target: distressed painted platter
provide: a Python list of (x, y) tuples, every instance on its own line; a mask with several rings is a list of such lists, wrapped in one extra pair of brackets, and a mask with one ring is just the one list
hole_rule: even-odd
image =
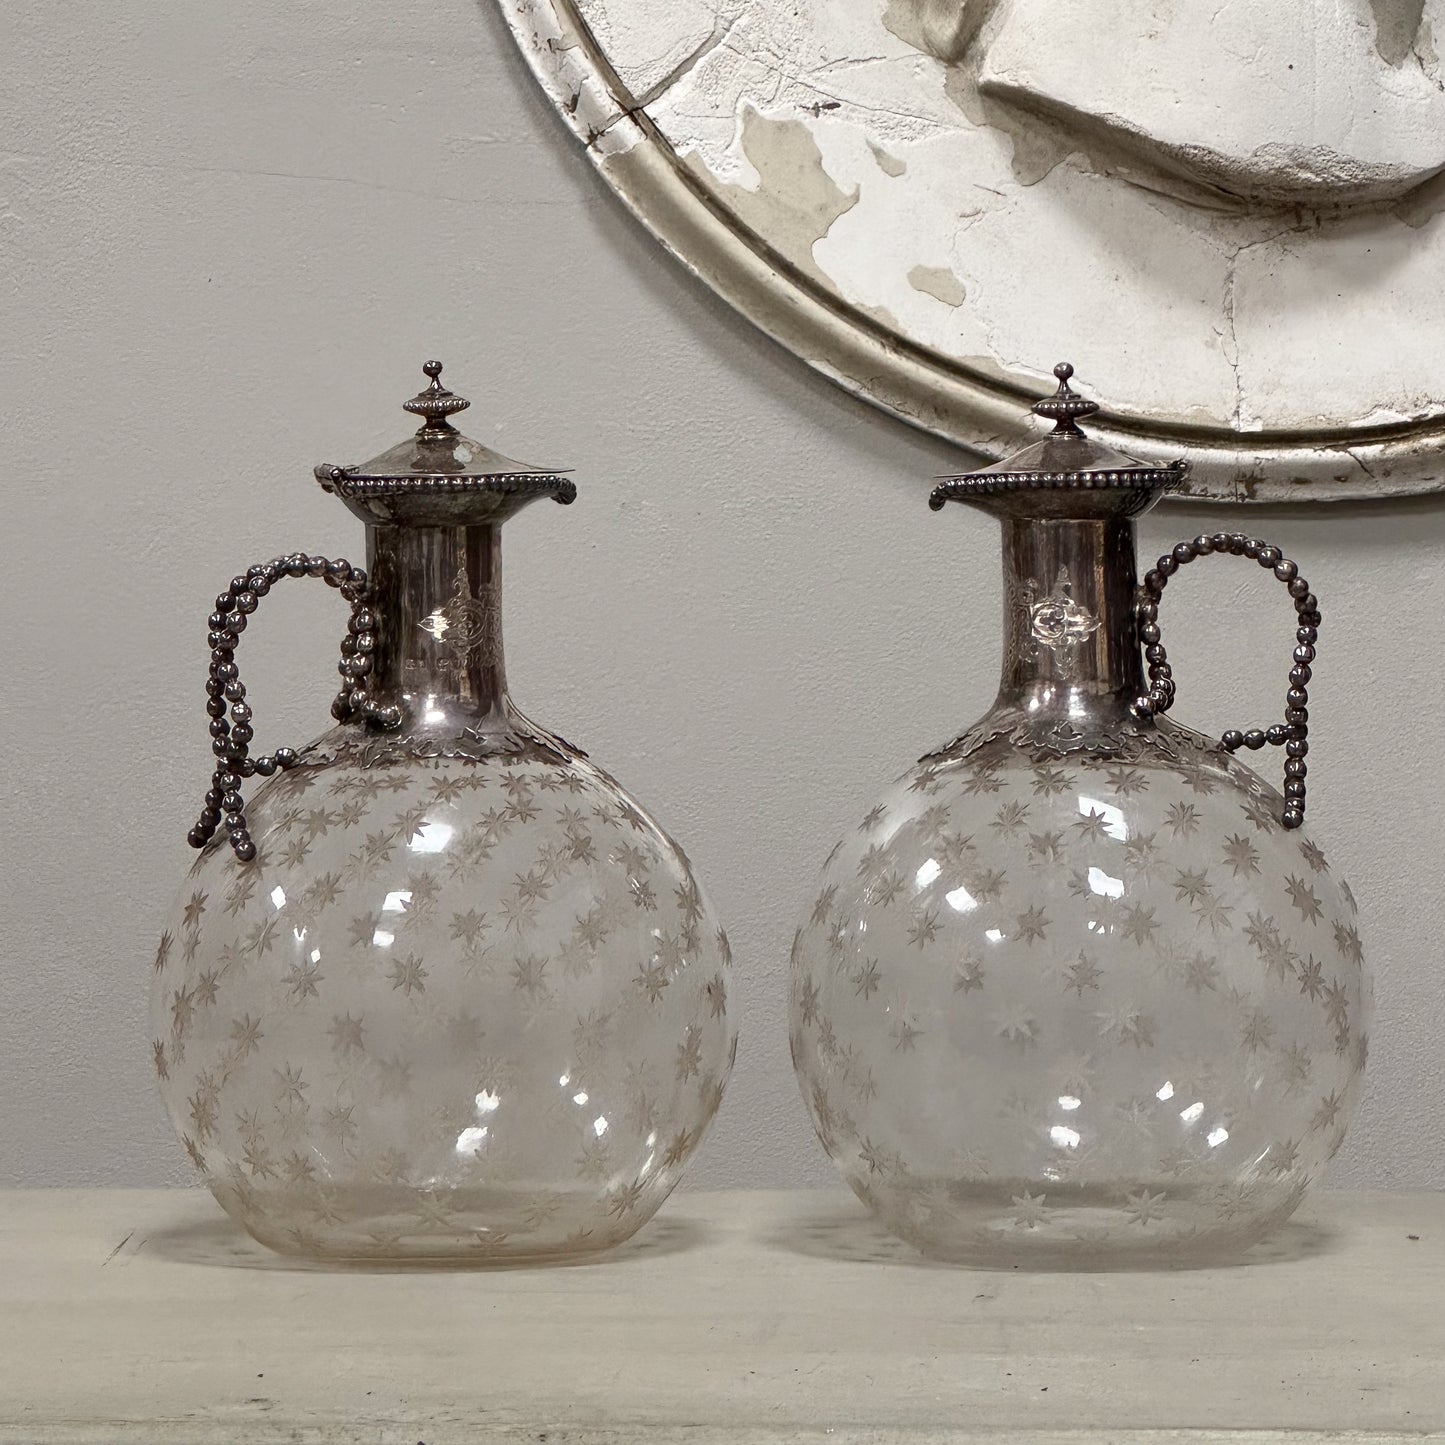
[(1190, 458), (1194, 496), (1227, 501), (1317, 501), (1398, 496), (1445, 488), (1445, 83), (1432, 40), (1445, 0), (1232, 0), (1197, 7), (1172, 0), (521, 0), (497, 0), (534, 72), (610, 186), (680, 261), (765, 331), (840, 385), (900, 418), (991, 458), (1019, 444), (1023, 408), (1049, 387), (1052, 363), (1066, 356), (1103, 409), (1092, 432), (1142, 459)]

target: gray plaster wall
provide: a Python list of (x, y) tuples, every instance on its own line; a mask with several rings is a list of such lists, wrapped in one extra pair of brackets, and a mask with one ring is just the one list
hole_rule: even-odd
[[(490, 0), (259, 0), (241, 7), (176, 0), (120, 0), (65, 9), (16, 3), (0, 19), (0, 459), (5, 470), (0, 659), (3, 824), (0, 828), (0, 1185), (143, 1185), (188, 1178), (150, 1081), (146, 995), (159, 920), (191, 857), (182, 840), (209, 771), (202, 702), (205, 613), (235, 567), (295, 548), (358, 555), (361, 528), (309, 479), (315, 461), (360, 459), (399, 437), (422, 358), (441, 356), (450, 382), (474, 399), (467, 430), (512, 454), (575, 464), (583, 495), (574, 509), (533, 508), (507, 530), (507, 631), (513, 692), (528, 711), (590, 748), (685, 841), (731, 932), (743, 1043), (725, 1108), (691, 1178), (694, 1185), (783, 1185), (831, 1179), (791, 1080), (784, 1025), (786, 950), (824, 853), (903, 765), (977, 715), (993, 695), (1000, 605), (994, 525), (961, 509), (929, 513), (925, 480), (959, 456), (850, 400), (738, 320), (664, 255), (608, 194), (529, 79)], [(1366, 1106), (1332, 1178), (1352, 1185), (1445, 1186), (1439, 850), (1440, 668), (1430, 660), (1445, 607), (1445, 507), (1428, 501), (1367, 510), (1230, 514), (1165, 508), (1142, 523), (1145, 552), (1211, 525), (1249, 525), (1297, 555), (1322, 598), (1326, 627), (1312, 700), (1311, 825), (1356, 887), (1377, 979), (1377, 1012)], [(1254, 568), (1218, 560), (1170, 590), (1166, 623), (1185, 719), (1215, 731), (1274, 720), (1291, 634), (1286, 600)], [(324, 726), (341, 608), (325, 589), (291, 588), (269, 599), (247, 646), (248, 681), (267, 745), (303, 741)], [(1090, 337), (1059, 334), (1054, 344), (1088, 382)]]

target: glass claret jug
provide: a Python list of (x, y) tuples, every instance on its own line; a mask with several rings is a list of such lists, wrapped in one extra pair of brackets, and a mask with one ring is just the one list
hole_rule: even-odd
[[(1321, 614), (1306, 582), (1277, 548), (1235, 533), (1207, 534), (1173, 548), (1136, 586), (1134, 518), (1182, 480), (1187, 464), (1145, 465), (1085, 437), (1077, 422), (1098, 408), (1070, 388), (1071, 366), (1058, 366), (1058, 393), (1034, 405), (1054, 433), (1009, 460), (938, 486), (930, 505), (963, 500), (1002, 521), (1005, 607), (1002, 687), (993, 708), (961, 737), (914, 765), (834, 848), (791, 960), (791, 1041), (797, 1074), (818, 1134), (852, 1187), (890, 1229), (933, 1256), (975, 1263), (1088, 1265), (1213, 1259), (1245, 1247), (1288, 1216), (1338, 1147), (1356, 1105), (1366, 1054), (1370, 995), (1351, 892), (1304, 829), (1309, 686)], [(1162, 593), (1179, 568), (1213, 553), (1249, 557), (1286, 584), (1298, 625), (1283, 723), (1213, 740), (1171, 720), (1175, 687), (1158, 625)], [(1282, 794), (1243, 764), (1236, 751), (1272, 744), (1285, 751)]]
[[(576, 487), (562, 474), (513, 462), (460, 435), (449, 418), (468, 404), (441, 384), (439, 363), (427, 363), (428, 387), (404, 406), (423, 420), (414, 436), (362, 467), (319, 466), (316, 479), (366, 523), (367, 568), (298, 553), (236, 575), (209, 617), (211, 665), (206, 691), (216, 769), (190, 843), (200, 851), (158, 945), (153, 994), (154, 1061), (165, 1103), (189, 1153), (224, 1208), (261, 1241), (281, 1251), (340, 1258), (518, 1260), (603, 1250), (629, 1237), (663, 1202), (718, 1108), (736, 1044), (728, 1013), (729, 947), (684, 853), (650, 815), (581, 751), (523, 716), (506, 691), (501, 635), (500, 530), (507, 517), (539, 497), (570, 504)], [(305, 748), (258, 755), (235, 656), (259, 602), (284, 578), (321, 577), (352, 605), (331, 729)]]

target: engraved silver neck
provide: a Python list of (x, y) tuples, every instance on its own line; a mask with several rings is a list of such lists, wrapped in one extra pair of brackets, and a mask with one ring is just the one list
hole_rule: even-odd
[(497, 523), (462, 526), (372, 526), (367, 529), (368, 559), (379, 622), (372, 691), (379, 704), (399, 704), (408, 730), (429, 735), (504, 736), (525, 721), (508, 696), (502, 631), (501, 528)]
[(1133, 710), (1145, 678), (1135, 605), (1137, 587), (1134, 518), (1181, 483), (1189, 468), (1183, 461), (1160, 467), (1123, 455), (1089, 438), (1077, 423), (1098, 410), (1096, 403), (1071, 389), (1072, 365), (1056, 365), (1057, 391), (1033, 404), (1033, 414), (1054, 424), (1051, 434), (988, 468), (942, 480), (929, 499), (935, 511), (955, 500), (997, 516), (1001, 524), (1004, 583), (1004, 655), (1000, 691), (986, 723), (1018, 729), (1048, 749), (1113, 749), (1122, 737), (1150, 730)]
[(1131, 720), (1130, 705), (1138, 695), (1144, 674), (1134, 612), (1136, 581), (1134, 523), (1125, 515), (1080, 520), (1007, 517), (1001, 518), (1004, 610), (1004, 651), (999, 693), (993, 709), (1048, 722), (1072, 721), (1085, 730)]
[(429, 385), (402, 406), (423, 423), (414, 434), (361, 466), (320, 465), (315, 470), (316, 480), (366, 523), (370, 612), (376, 615), (362, 675), (368, 677), (366, 722), (359, 727), (348, 720), (314, 752), (317, 760), (333, 760), (345, 750), (367, 766), (398, 756), (480, 757), (539, 750), (550, 756), (576, 755), (577, 750), (524, 717), (507, 692), (502, 637), (500, 529), (505, 520), (530, 502), (546, 496), (565, 506), (574, 500), (577, 488), (562, 472), (509, 459), (458, 432), (449, 419), (470, 404), (440, 383), (441, 362), (428, 361), (423, 367)]

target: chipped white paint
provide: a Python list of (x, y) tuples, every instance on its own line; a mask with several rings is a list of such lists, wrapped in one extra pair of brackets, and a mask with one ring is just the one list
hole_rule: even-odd
[(824, 6), (771, 0), (502, 0), (534, 66), (596, 155), (602, 172), (671, 250), (773, 334), (849, 388), (919, 424), (992, 454), (1017, 438), (1020, 402), (1065, 354), (1106, 409), (1105, 435), (1141, 455), (1190, 454), (1201, 495), (1263, 499), (1394, 494), (1445, 487), (1445, 397), (1435, 353), (1445, 314), (1445, 80), (1434, 48), (1445, 0), (1220, 0), (1201, 6), (1145, 0), (832, 0)]
[(1378, 20), (1365, 3), (1322, 4), (1317, 0), (1231, 0), (1227, 3), (1183, 5), (1152, 0), (1072, 0), (1065, 19), (1049, 0), (1014, 0), (981, 58), (979, 89), (1011, 104), (1054, 114), (1081, 135), (1112, 139), (1132, 160), (1141, 181), (1168, 186), (1171, 180), (1221, 192), (1197, 197), (1203, 204), (1235, 198), (1303, 205), (1397, 199), (1445, 167), (1445, 94), (1420, 5), (1408, 38), (1402, 34), (1409, 0), (1380, 0)]
[(562, 9), (526, 1), (507, 4), (508, 18), (531, 63), (537, 78), (578, 134), (601, 155), (611, 154), (636, 142), (640, 135), (593, 66), (574, 25)]

